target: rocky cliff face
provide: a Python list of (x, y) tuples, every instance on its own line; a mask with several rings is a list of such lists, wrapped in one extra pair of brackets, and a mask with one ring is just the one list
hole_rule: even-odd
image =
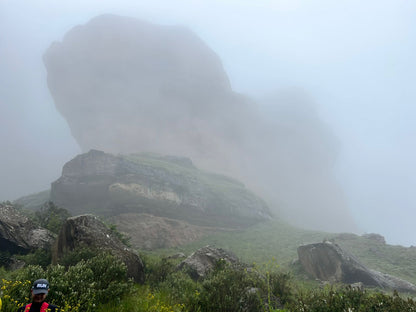
[(189, 159), (144, 155), (116, 156), (99, 151), (93, 150), (88, 153), (77, 156), (65, 165), (61, 177), (52, 184), (51, 195), (51, 200), (60, 206), (68, 210), (74, 215), (85, 213), (93, 213), (98, 215), (111, 216), (119, 215), (123, 213), (143, 213), (183, 220), (199, 225), (229, 226), (233, 227), (250, 224), (270, 218), (270, 213), (266, 205), (263, 201), (248, 190), (240, 183), (224, 176), (205, 173), (194, 167)]
[(51, 246), (55, 238), (55, 235), (46, 229), (36, 227), (28, 218), (22, 215), (11, 205), (0, 203), (0, 251), (7, 251), (11, 254), (22, 253), (27, 253), (36, 249), (50, 249)]
[(127, 267), (127, 275), (132, 278), (137, 282), (144, 283), (144, 266), (138, 254), (128, 248), (115, 236), (113, 232), (102, 223), (97, 217), (90, 215), (82, 215), (80, 216), (68, 218), (61, 229), (53, 249), (52, 262), (55, 263), (69, 252), (81, 247), (108, 251), (123, 261)]
[[(171, 155), (184, 155), (194, 160), (201, 168), (223, 173), (243, 181), (266, 199), (277, 213), (293, 223), (312, 228), (333, 231), (353, 231), (354, 226), (345, 204), (342, 193), (333, 176), (332, 169), (337, 151), (335, 141), (330, 131), (319, 118), (311, 100), (295, 91), (276, 98), (261, 109), (252, 100), (233, 91), (218, 56), (194, 34), (184, 27), (155, 25), (131, 18), (109, 15), (95, 17), (87, 24), (75, 27), (66, 34), (62, 41), (53, 43), (44, 56), (48, 77), (48, 84), (57, 108), (68, 122), (72, 133), (84, 152), (95, 149), (116, 153), (154, 152)], [(171, 192), (150, 193), (139, 185), (113, 185), (113, 191), (146, 194), (151, 197), (160, 196), (179, 201)]]
[(325, 242), (300, 246), (298, 249), (298, 254), (300, 262), (307, 273), (316, 278), (323, 281), (348, 283), (346, 284), (360, 283), (369, 286), (392, 290), (394, 289), (401, 292), (416, 293), (416, 286), (408, 282), (393, 276), (369, 269), (362, 264), (354, 256), (343, 250), (337, 244), (327, 241)]
[[(201, 135), (204, 126), (195, 121), (212, 119), (216, 114), (218, 109), (228, 110), (224, 100), (224, 95), (236, 103), (235, 96), (230, 93), (230, 85), (218, 56), (187, 28), (178, 26), (162, 26), (152, 24), (132, 18), (104, 15), (93, 19), (85, 26), (76, 27), (66, 34), (63, 41), (53, 43), (45, 54), (44, 59), (48, 72), (48, 84), (59, 110), (67, 120), (73, 134), (84, 151), (94, 148), (115, 152), (124, 152), (153, 151), (171, 154), (182, 155), (183, 141), (192, 141), (204, 149), (210, 144), (207, 137)], [(190, 122), (195, 122), (195, 130), (189, 127)]]

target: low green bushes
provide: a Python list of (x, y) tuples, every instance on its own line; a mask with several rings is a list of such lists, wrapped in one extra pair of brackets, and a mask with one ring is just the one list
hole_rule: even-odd
[(351, 312), (355, 311), (364, 312), (407, 312), (416, 311), (416, 302), (411, 298), (402, 298), (396, 291), (391, 295), (379, 292), (371, 292), (347, 286), (337, 289), (331, 288), (312, 290), (297, 294), (296, 298), (285, 307), (290, 311), (321, 312), (342, 312), (346, 311)]
[(96, 311), (99, 304), (105, 303), (110, 301), (119, 302), (124, 295), (129, 293), (132, 289), (132, 283), (126, 279), (126, 269), (125, 264), (109, 254), (100, 254), (88, 260), (82, 260), (75, 265), (67, 268), (61, 265), (51, 265), (44, 269), (40, 266), (36, 265), (30, 265), (12, 275), (12, 280), (1, 280), (3, 304), (3, 311), (8, 312), (15, 312), (18, 307), (30, 301), (30, 288), (33, 281), (39, 278), (45, 278), (49, 280), (51, 286), (51, 290), (48, 295), (48, 302), (55, 304), (69, 312), (76, 311)]
[(146, 280), (145, 285), (135, 285), (126, 279), (126, 266), (109, 254), (100, 254), (92, 257), (88, 254), (88, 258), (66, 267), (62, 265), (51, 265), (46, 268), (34, 264), (14, 272), (6, 272), (8, 278), (1, 281), (1, 298), (3, 302), (3, 312), (15, 312), (18, 307), (30, 301), (30, 289), (32, 281), (43, 276), (50, 281), (51, 287), (48, 301), (57, 305), (67, 312), (89, 311), (148, 312), (208, 312), (212, 311), (219, 312), (258, 312), (296, 311), (309, 312), (354, 312), (387, 311), (391, 312), (416, 311), (416, 302), (397, 293), (389, 294), (373, 291), (367, 291), (351, 287), (333, 286), (325, 288), (303, 286), (292, 278), (291, 274), (279, 270), (276, 265), (267, 265), (263, 267), (250, 267), (230, 265), (220, 260), (214, 269), (204, 278), (197, 281), (192, 280), (185, 272), (177, 270), (178, 259), (162, 259), (155, 257), (144, 257)]

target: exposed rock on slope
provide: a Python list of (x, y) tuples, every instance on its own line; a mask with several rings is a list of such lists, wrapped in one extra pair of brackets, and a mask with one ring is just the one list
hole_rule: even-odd
[(211, 246), (207, 246), (199, 249), (184, 260), (179, 264), (178, 268), (183, 269), (189, 273), (192, 278), (196, 280), (205, 277), (208, 272), (213, 269), (217, 262), (221, 260), (229, 264), (235, 264), (239, 263), (238, 258), (232, 253), (221, 248), (216, 248)]
[(62, 227), (53, 249), (52, 262), (55, 263), (70, 251), (80, 247), (88, 247), (92, 249), (99, 249), (109, 251), (114, 255), (122, 260), (127, 265), (127, 275), (132, 278), (137, 282), (144, 283), (144, 267), (139, 255), (132, 250), (128, 248), (115, 236), (113, 232), (102, 223), (97, 217), (90, 215), (82, 215), (80, 216), (68, 218)]
[[(267, 200), (276, 211), (292, 223), (311, 228), (333, 231), (354, 231), (353, 222), (343, 199), (343, 195), (333, 176), (332, 168), (337, 152), (335, 141), (330, 131), (320, 119), (311, 100), (300, 95), (298, 90), (272, 100), (269, 108), (263, 112), (249, 99), (233, 91), (218, 56), (193, 33), (184, 27), (155, 25), (132, 18), (109, 15), (104, 15), (93, 19), (85, 25), (75, 27), (67, 33), (62, 41), (53, 43), (44, 56), (48, 77), (48, 84), (57, 108), (68, 122), (72, 133), (84, 152), (92, 148), (117, 153), (156, 152), (162, 154), (184, 155), (191, 158), (202, 168), (224, 173), (243, 181)], [(132, 185), (127, 191), (147, 192)], [(179, 200), (171, 193), (163, 193), (174, 201)], [(127, 190), (115, 186), (115, 191)]]
[(54, 234), (45, 229), (36, 227), (27, 217), (23, 216), (11, 205), (0, 203), (0, 250), (10, 252), (11, 254), (20, 253), (26, 253), (36, 249), (49, 249), (51, 246), (55, 238)]
[(367, 268), (362, 264), (353, 256), (340, 248), (337, 244), (327, 241), (325, 242), (301, 246), (297, 249), (300, 262), (307, 273), (316, 278), (323, 281), (338, 282), (351, 284), (360, 282), (367, 286), (378, 287), (388, 289), (393, 289), (402, 292), (416, 293), (416, 286), (408, 282), (395, 277), (372, 270)]
[(240, 183), (227, 177), (203, 172), (194, 167), (189, 159), (144, 155), (116, 156), (93, 150), (88, 153), (79, 155), (65, 165), (61, 177), (52, 184), (51, 199), (59, 206), (68, 210), (74, 215), (82, 213), (92, 213), (97, 215), (112, 216), (124, 213), (149, 213), (153, 215), (183, 220), (199, 225), (228, 226), (242, 226), (270, 218), (270, 214), (266, 205), (261, 199), (250, 192)]

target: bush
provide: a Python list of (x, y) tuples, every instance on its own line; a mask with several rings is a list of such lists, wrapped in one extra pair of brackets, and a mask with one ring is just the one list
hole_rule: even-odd
[(176, 270), (176, 266), (173, 260), (164, 258), (160, 259), (149, 256), (143, 257), (143, 260), (145, 269), (145, 273), (147, 282), (151, 287), (155, 287), (166, 280), (169, 275), (173, 274)]
[(63, 224), (67, 218), (72, 215), (65, 209), (57, 206), (51, 201), (50, 201), (43, 204), (40, 210), (36, 211), (34, 215), (34, 221), (40, 226), (47, 229), (56, 234), (58, 234)]
[(366, 291), (348, 286), (340, 289), (334, 289), (333, 287), (323, 290), (313, 290), (299, 295), (291, 304), (287, 305), (288, 311), (321, 312), (339, 312), (350, 311), (371, 312), (375, 311), (380, 312), (407, 312), (416, 311), (416, 302), (409, 298), (401, 298), (396, 291), (391, 295), (380, 293), (369, 293)]
[(202, 312), (209, 311), (227, 312), (248, 311), (260, 311), (262, 305), (260, 289), (261, 283), (258, 275), (247, 271), (246, 269), (229, 265), (223, 261), (219, 261), (215, 269), (203, 281), (199, 292), (195, 294), (195, 299), (193, 303), (193, 310), (198, 310)]
[(66, 253), (65, 254), (60, 260), (59, 258), (58, 264), (60, 264), (66, 267), (73, 266), (83, 260), (85, 261), (94, 258), (100, 251), (97, 249), (92, 248), (88, 247), (79, 247), (75, 249)]
[(31, 283), (38, 278), (45, 278), (49, 280), (52, 289), (48, 295), (48, 302), (55, 304), (68, 311), (96, 311), (99, 304), (118, 300), (124, 295), (129, 293), (132, 288), (132, 282), (126, 279), (126, 269), (125, 264), (111, 255), (107, 254), (100, 254), (95, 257), (85, 261), (83, 260), (73, 266), (66, 268), (61, 265), (51, 265), (44, 269), (40, 266), (28, 266), (15, 274), (14, 281), (10, 281), (2, 280), (3, 300), (7, 299), (7, 308), (3, 311), (15, 311), (19, 305), (29, 302), (30, 289)]
[(290, 273), (284, 272), (271, 272), (267, 274), (267, 281), (269, 285), (268, 291), (269, 295), (271, 295), (277, 298), (279, 302), (278, 304), (285, 304), (290, 303), (293, 299), (294, 290), (292, 283), (292, 277)]
[(39, 265), (44, 268), (46, 268), (51, 262), (51, 250), (36, 249), (36, 250), (28, 254), (24, 255), (16, 255), (16, 258), (24, 261), (26, 265)]

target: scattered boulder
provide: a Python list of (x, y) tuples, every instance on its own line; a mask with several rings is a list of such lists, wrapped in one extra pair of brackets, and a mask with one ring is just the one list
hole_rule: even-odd
[(239, 262), (238, 258), (232, 253), (221, 248), (217, 248), (210, 246), (206, 246), (193, 253), (179, 264), (177, 269), (183, 269), (195, 280), (205, 277), (208, 272), (214, 268), (218, 261), (224, 261), (227, 263), (234, 265), (238, 264)]
[(10, 254), (23, 253), (27, 253), (36, 249), (50, 249), (55, 239), (55, 235), (46, 229), (37, 227), (32, 221), (18, 212), (13, 205), (5, 204), (0, 203), (0, 250), (9, 252)]
[(336, 244), (326, 240), (325, 242), (300, 246), (297, 250), (300, 263), (305, 271), (311, 276), (322, 281), (327, 281), (332, 283), (339, 282), (349, 284), (361, 283), (366, 286), (377, 287), (384, 289), (394, 289), (401, 292), (416, 293), (416, 286), (408, 282), (386, 274), (369, 269), (362, 264), (354, 256), (343, 250)]
[(62, 227), (53, 249), (52, 258), (52, 262), (56, 263), (67, 253), (81, 247), (87, 247), (93, 249), (108, 251), (120, 259), (126, 264), (128, 277), (132, 278), (137, 282), (144, 283), (144, 267), (141, 259), (138, 254), (124, 245), (114, 233), (101, 221), (96, 217), (92, 215), (81, 215), (74, 217), (68, 218)]

